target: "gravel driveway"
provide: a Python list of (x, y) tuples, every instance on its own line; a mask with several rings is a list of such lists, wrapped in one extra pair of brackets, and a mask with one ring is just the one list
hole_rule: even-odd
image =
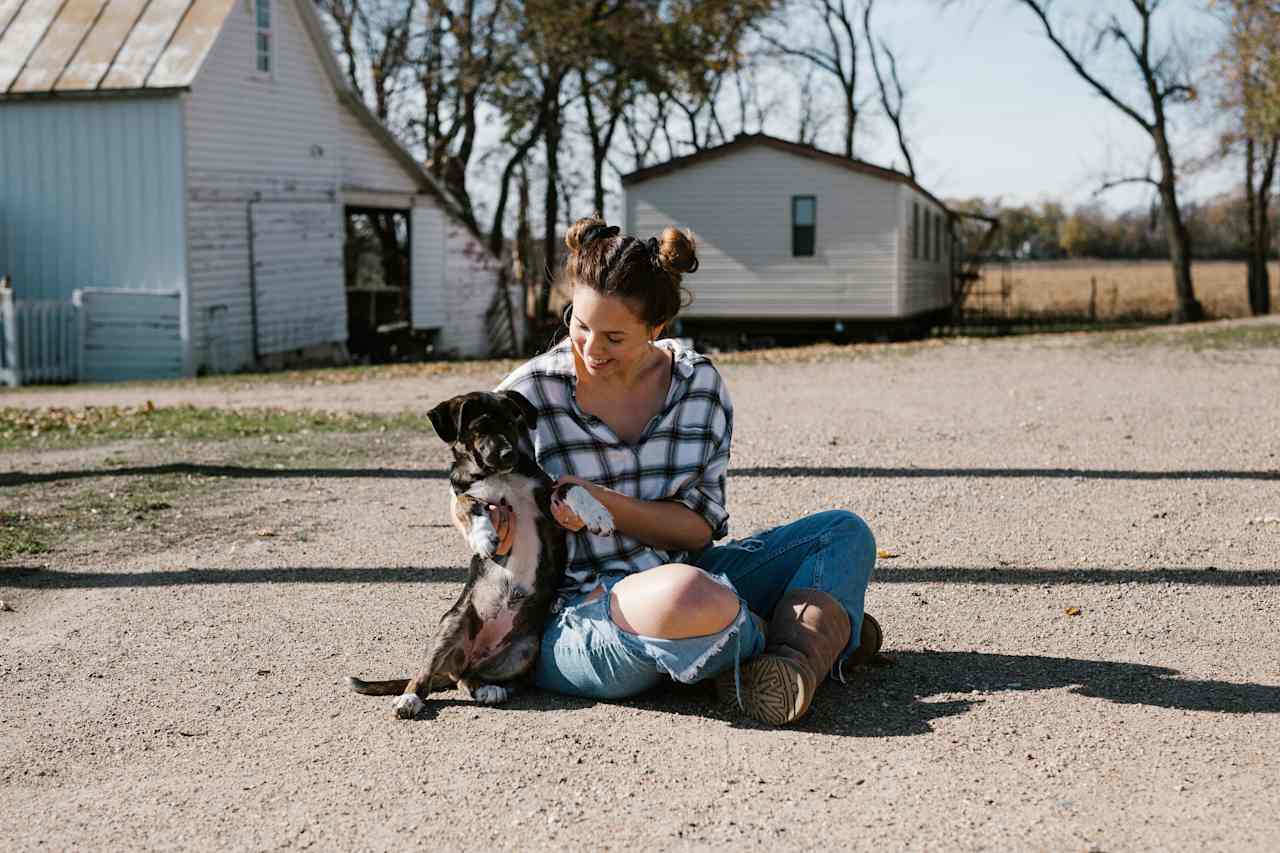
[[(1196, 352), (1175, 342), (1103, 346), (1091, 335), (831, 352), (798, 362), (724, 363), (738, 418), (729, 491), (734, 536), (828, 507), (850, 508), (868, 519), (884, 552), (868, 597), (895, 663), (826, 687), (801, 726), (773, 731), (741, 719), (705, 686), (670, 686), (629, 702), (605, 705), (530, 691), (500, 709), (479, 708), (459, 693), (438, 694), (424, 720), (397, 721), (386, 701), (345, 692), (345, 675), (406, 675), (464, 577), (465, 547), (445, 521), (444, 447), (429, 436), (403, 433), (203, 443), (127, 442), (84, 449), (0, 453), (0, 509), (71, 503), (94, 491), (144, 487), (175, 461), (189, 465), (151, 522), (71, 531), (48, 552), (0, 562), (0, 670), (0, 849), (712, 849), (1274, 850), (1280, 847), (1280, 657), (1280, 348)], [(187, 384), (9, 394), (2, 404), (59, 405), (143, 400), (381, 411), (415, 409), (499, 378), (492, 364), (345, 383)]]

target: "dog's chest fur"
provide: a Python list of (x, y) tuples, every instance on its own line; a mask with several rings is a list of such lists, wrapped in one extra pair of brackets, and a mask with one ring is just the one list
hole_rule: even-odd
[(484, 560), (484, 571), (473, 588), (471, 602), (484, 625), (474, 638), (468, 659), (477, 660), (498, 649), (511, 631), (524, 599), (535, 587), (541, 552), (538, 524), (542, 514), (533, 496), (537, 483), (531, 478), (519, 474), (491, 475), (474, 483), (466, 490), (466, 494), (494, 505), (504, 501), (514, 510), (516, 530), (510, 551), (502, 562), (492, 559)]

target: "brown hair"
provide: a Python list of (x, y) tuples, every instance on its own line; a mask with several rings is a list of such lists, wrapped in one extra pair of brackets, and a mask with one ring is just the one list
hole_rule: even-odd
[(662, 326), (670, 322), (690, 300), (688, 292), (681, 285), (683, 275), (696, 272), (699, 264), (692, 235), (672, 227), (665, 228), (660, 236), (644, 240), (620, 234), (618, 226), (610, 226), (598, 215), (577, 220), (566, 233), (565, 242), (570, 251), (563, 268), (563, 275), (570, 284), (588, 286), (600, 294), (619, 297), (640, 307), (640, 319), (649, 327)]

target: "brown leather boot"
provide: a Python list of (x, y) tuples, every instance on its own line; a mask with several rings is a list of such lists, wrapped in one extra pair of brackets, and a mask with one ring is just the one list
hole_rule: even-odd
[(847, 613), (833, 596), (815, 589), (800, 589), (789, 592), (780, 600), (768, 625), (768, 643), (764, 652), (741, 664), (740, 691), (736, 690), (732, 671), (723, 674), (718, 681), (722, 695), (737, 696), (745, 713), (756, 720), (774, 725), (784, 725), (800, 719), (807, 713), (817, 688), (830, 671), (837, 657), (849, 641), (851, 629)]

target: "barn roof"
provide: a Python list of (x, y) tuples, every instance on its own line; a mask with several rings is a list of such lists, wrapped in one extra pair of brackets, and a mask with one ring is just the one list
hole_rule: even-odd
[(235, 0), (0, 0), (0, 95), (14, 96), (82, 92), (119, 92), (184, 88), (190, 85), (213, 44)]
[[(0, 100), (66, 94), (109, 95), (190, 88), (237, 0), (0, 0)], [(338, 67), (312, 0), (295, 0), (297, 10), (338, 98), (441, 205), (487, 247), (482, 235), (462, 216), (459, 204), (369, 110)]]
[(834, 165), (851, 171), (910, 186), (949, 212), (945, 203), (923, 188), (910, 176), (892, 169), (876, 165), (862, 160), (824, 151), (813, 146), (789, 141), (761, 133), (751, 134), (742, 133), (736, 136), (732, 141), (629, 173), (621, 178), (624, 186), (629, 186), (733, 153), (754, 145), (761, 145), (795, 155)]

